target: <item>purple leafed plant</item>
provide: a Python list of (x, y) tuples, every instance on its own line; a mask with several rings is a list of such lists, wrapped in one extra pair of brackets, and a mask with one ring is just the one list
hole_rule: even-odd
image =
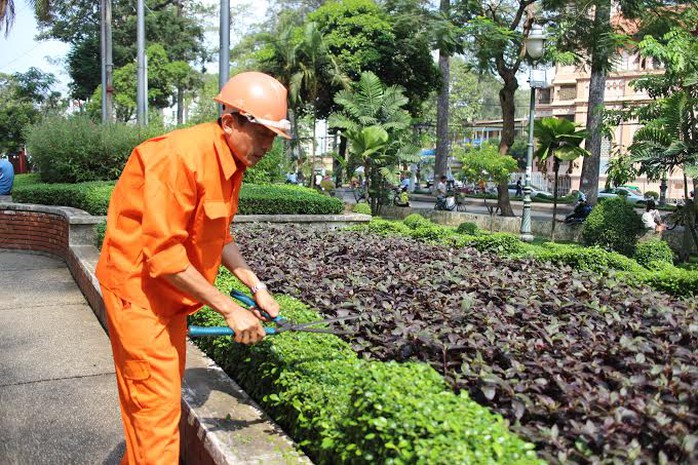
[(381, 237), (349, 231), (319, 231), (290, 226), (264, 226), (236, 226), (235, 235), (248, 261), (274, 292), (295, 296), (329, 316), (361, 313), (366, 317), (347, 323), (356, 333), (349, 340), (361, 355), (382, 360), (421, 360), (438, 369), (457, 391), (466, 389), (473, 398), (506, 417), (520, 437), (537, 444), (540, 456), (552, 463), (698, 463), (698, 315), (695, 302), (683, 301), (645, 287), (633, 287), (610, 275), (600, 276), (528, 260), (506, 259), (467, 248), (457, 249), (396, 237)]

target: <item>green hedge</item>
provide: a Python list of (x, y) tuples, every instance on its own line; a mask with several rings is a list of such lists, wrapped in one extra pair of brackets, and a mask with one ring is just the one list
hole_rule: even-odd
[[(427, 365), (415, 363), (398, 364), (358, 359), (347, 343), (332, 335), (285, 333), (251, 347), (234, 344), (229, 337), (197, 339), (197, 344), (231, 375), (295, 439), (317, 464), (443, 464), (480, 463), (503, 464), (542, 464), (533, 451), (534, 447), (510, 433), (504, 420), (473, 401), (466, 394), (456, 395), (450, 390), (441, 376)], [(317, 315), (300, 302), (285, 296), (278, 296), (286, 317), (299, 322), (317, 319)], [(223, 319), (211, 310), (205, 309), (190, 317), (191, 323), (203, 325), (223, 325)], [(222, 270), (216, 285), (225, 292), (232, 286), (243, 290), (227, 271)]]
[(99, 216), (106, 215), (110, 198), (114, 187), (114, 182), (104, 181), (73, 184), (53, 184), (39, 183), (22, 185), (13, 190), (13, 201), (20, 203), (41, 204), (46, 205), (67, 206), (81, 209), (93, 215)]
[(576, 269), (602, 273), (610, 269), (623, 271), (640, 272), (644, 271), (643, 267), (633, 260), (625, 256), (615, 252), (609, 252), (599, 247), (581, 247), (573, 245), (550, 245), (546, 244), (538, 249), (534, 254), (534, 257), (539, 260), (568, 265)]
[[(311, 189), (296, 186), (274, 185), (259, 186), (247, 184), (243, 184), (240, 195), (239, 209), (238, 214), (338, 214), (343, 212), (343, 203), (338, 199), (325, 196), (318, 193)], [(49, 205), (69, 206), (81, 209), (98, 216), (106, 215), (109, 200), (114, 186), (114, 182), (92, 182), (73, 184), (52, 184), (40, 183), (23, 185), (13, 190), (13, 201), (21, 203), (29, 203)]]
[(261, 186), (244, 184), (240, 194), (238, 214), (341, 214), (344, 209), (344, 204), (340, 199), (322, 195), (311, 189), (299, 186), (281, 185), (267, 185)]

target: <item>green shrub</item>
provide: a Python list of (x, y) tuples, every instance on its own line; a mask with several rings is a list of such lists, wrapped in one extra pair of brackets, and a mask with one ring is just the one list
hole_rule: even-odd
[(412, 230), (410, 229), (401, 222), (395, 221), (391, 221), (378, 218), (373, 218), (369, 223), (367, 228), (369, 232), (380, 235), (402, 235), (407, 236), (411, 234)]
[(432, 221), (416, 213), (414, 213), (407, 216), (403, 221), (404, 224), (411, 229), (415, 229), (421, 226), (429, 226), (433, 224)]
[(71, 183), (102, 180), (113, 180), (118, 178), (133, 148), (144, 140), (162, 133), (162, 129), (155, 126), (145, 128), (119, 123), (108, 125), (94, 124), (87, 116), (77, 115), (66, 118), (60, 117), (45, 118), (39, 123), (30, 127), (27, 132), (27, 148), (43, 182), (54, 183)]
[(314, 190), (299, 186), (283, 185), (244, 185), (240, 193), (239, 208), (238, 213), (247, 215), (255, 214), (341, 214), (344, 209), (344, 204), (340, 199), (326, 196), (318, 193)]
[(359, 372), (351, 393), (351, 416), (345, 420), (347, 435), (346, 443), (351, 445), (344, 453), (342, 463), (353, 464), (398, 464), (407, 463), (439, 465), (486, 463), (505, 463), (510, 464), (539, 463), (532, 446), (507, 433), (507, 424), (500, 416), (490, 413), (470, 399), (465, 392), (456, 395), (449, 391), (442, 377), (427, 365), (414, 363), (390, 363), (369, 363)]
[(639, 275), (640, 280), (655, 289), (661, 290), (673, 295), (685, 297), (689, 297), (698, 296), (698, 271), (693, 271), (666, 265), (660, 265), (660, 269), (656, 271), (647, 271)]
[(603, 248), (613, 250), (629, 257), (633, 255), (638, 237), (644, 230), (641, 219), (632, 206), (621, 197), (608, 199), (594, 207), (584, 223), (582, 234), (583, 244), (591, 246), (599, 246)]
[(669, 264), (673, 264), (673, 252), (668, 243), (657, 238), (653, 238), (648, 240), (639, 242), (637, 245), (635, 253), (633, 258), (641, 265), (650, 268), (650, 263), (655, 262), (654, 266), (656, 269), (656, 262), (664, 262)]
[[(269, 338), (252, 347), (232, 343), (230, 337), (196, 339), (196, 343), (244, 388), (304, 449), (318, 465), (351, 464), (442, 464), (461, 463), (542, 464), (532, 451), (533, 445), (525, 443), (509, 432), (505, 422), (468, 398), (465, 394), (455, 395), (435, 371), (425, 364), (409, 363), (403, 365), (358, 359), (348, 344), (335, 336), (291, 332)], [(286, 296), (278, 296), (285, 317), (298, 322), (310, 321), (319, 317), (303, 304)], [(224, 322), (219, 314), (205, 308), (190, 317), (190, 323), (202, 325), (220, 325)], [(215, 286), (226, 292), (232, 287), (243, 288), (223, 269)], [(468, 461), (471, 456), (480, 460)]]
[(651, 199), (658, 200), (660, 195), (659, 194), (658, 192), (654, 191), (648, 191), (644, 193), (644, 197), (647, 199)]
[(554, 246), (547, 246), (541, 247), (535, 255), (538, 260), (547, 261), (567, 265), (579, 270), (583, 270), (598, 273), (603, 273), (610, 269), (625, 271), (640, 272), (643, 270), (636, 262), (625, 256), (615, 252), (610, 252), (598, 247), (582, 247), (570, 245), (563, 245), (557, 244)]
[(493, 252), (498, 254), (507, 255), (517, 254), (523, 250), (523, 244), (517, 235), (508, 233), (494, 233), (490, 234), (475, 235), (468, 245), (482, 251)]
[(478, 227), (475, 223), (469, 222), (463, 222), (457, 227), (456, 232), (460, 234), (473, 235), (477, 235), (478, 231)]
[(244, 177), (244, 182), (250, 184), (271, 184), (285, 181), (285, 173), (289, 171), (290, 167), (288, 159), (284, 153), (283, 142), (277, 137), (271, 149), (254, 167), (246, 169)]
[(101, 222), (94, 226), (95, 236), (95, 245), (97, 249), (101, 250), (105, 235), (106, 231), (106, 226), (107, 224), (105, 220)]
[(447, 228), (431, 223), (419, 224), (413, 229), (409, 230), (408, 234), (413, 238), (421, 240), (439, 242), (449, 236), (453, 235), (453, 231)]
[(98, 181), (75, 184), (48, 184), (42, 183), (26, 185), (13, 190), (13, 201), (20, 203), (40, 204), (44, 205), (67, 206), (81, 209), (93, 215), (99, 216), (106, 215), (110, 198), (114, 187), (114, 182)]
[(358, 203), (351, 209), (354, 213), (370, 215), (372, 214), (370, 205), (366, 203)]
[(14, 180), (13, 189), (19, 188), (30, 185), (41, 183), (38, 173), (33, 173), (29, 174), (16, 174)]

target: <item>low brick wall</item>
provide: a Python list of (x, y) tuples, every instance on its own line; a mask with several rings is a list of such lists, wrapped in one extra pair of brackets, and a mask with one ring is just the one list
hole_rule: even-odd
[[(181, 430), (181, 465), (249, 465), (262, 463), (270, 465), (311, 464), (310, 460), (302, 454), (291, 440), (259, 407), (243, 390), (193, 344), (187, 343), (187, 367), (183, 384)], [(93, 217), (83, 211), (68, 207), (55, 207), (39, 205), (18, 204), (0, 201), (0, 249), (15, 249), (52, 254), (65, 260), (76, 282), (102, 325), (106, 329), (106, 317), (99, 284), (94, 275), (94, 270), (100, 253), (95, 246), (94, 225), (103, 221), (105, 217)]]
[(7, 249), (19, 249), (50, 253), (65, 259), (68, 246), (69, 230), (69, 224), (66, 217), (59, 213), (36, 211), (25, 211), (6, 208), (0, 211), (0, 247)]

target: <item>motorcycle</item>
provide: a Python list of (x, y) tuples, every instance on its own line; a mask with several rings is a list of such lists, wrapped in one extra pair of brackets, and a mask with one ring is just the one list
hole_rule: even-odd
[(399, 186), (391, 189), (390, 195), (391, 199), (391, 203), (395, 206), (402, 207), (410, 207), (409, 197), (406, 186)]
[(588, 216), (593, 208), (587, 203), (586, 197), (581, 197), (578, 201), (572, 213), (571, 213), (565, 217), (564, 222), (566, 224), (578, 224), (583, 222)]

